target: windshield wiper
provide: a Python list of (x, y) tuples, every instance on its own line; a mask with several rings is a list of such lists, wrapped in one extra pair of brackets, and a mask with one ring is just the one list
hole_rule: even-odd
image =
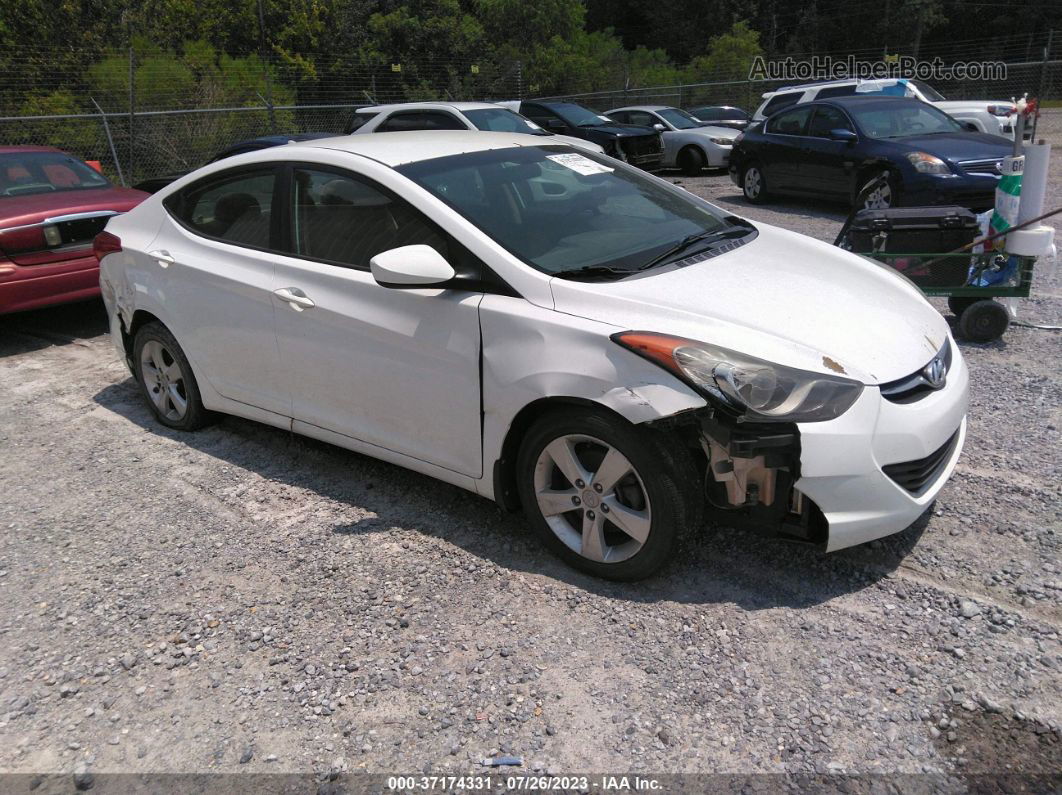
[(590, 265), (577, 268), (558, 272), (551, 275), (560, 278), (570, 279), (582, 277), (620, 277), (629, 275), (634, 272), (634, 269), (624, 268), (618, 268), (602, 265)]
[(689, 235), (670, 248), (634, 269), (640, 271), (648, 269), (664, 262), (685, 250), (697, 242), (719, 240), (744, 237), (754, 228), (751, 223), (742, 220), (742, 224), (735, 224), (736, 228), (697, 233)]

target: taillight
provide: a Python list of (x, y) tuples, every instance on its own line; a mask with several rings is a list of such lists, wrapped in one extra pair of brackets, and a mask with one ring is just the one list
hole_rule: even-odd
[(0, 230), (0, 249), (10, 254), (40, 251), (47, 247), (42, 225), (30, 225), (18, 229)]
[(119, 237), (111, 233), (105, 231), (100, 233), (94, 238), (93, 245), (93, 252), (98, 261), (108, 254), (114, 253), (122, 251), (122, 245)]
[(1008, 105), (991, 105), (986, 108), (988, 113), (994, 116), (1006, 117), (1014, 113), (1016, 109), (1012, 106)]

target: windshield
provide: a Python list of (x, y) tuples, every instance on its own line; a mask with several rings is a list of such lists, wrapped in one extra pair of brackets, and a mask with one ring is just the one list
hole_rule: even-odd
[(610, 119), (601, 116), (582, 106), (572, 103), (552, 103), (545, 108), (561, 117), (569, 124), (575, 126), (586, 126), (615, 123)]
[(945, 101), (945, 97), (930, 86), (922, 81), (918, 80), (910, 80), (909, 82), (915, 86), (921, 93), (925, 100), (934, 102), (941, 101)]
[(663, 186), (636, 169), (606, 157), (561, 146), (530, 146), (499, 150), (481, 151), (423, 161), (399, 167), (398, 171), (445, 202), (520, 259), (545, 273), (557, 274), (594, 266), (623, 269), (640, 267), (689, 236), (731, 229), (722, 212), (680, 189)]
[(82, 161), (60, 152), (21, 152), (0, 155), (0, 196), (13, 196), (85, 189), (110, 187), (109, 181)]
[(658, 115), (667, 121), (670, 125), (679, 130), (695, 128), (701, 126), (701, 122), (693, 116), (687, 112), (676, 108), (670, 108), (657, 111)]
[(911, 100), (867, 107), (851, 106), (847, 108), (865, 134), (869, 137), (877, 139), (893, 139), (916, 136), (960, 132), (965, 131), (961, 125), (945, 113), (919, 100)]
[(477, 129), (484, 131), (507, 132), (541, 135), (551, 135), (530, 120), (508, 109), (499, 108), (497, 109), (479, 109), (462, 111)]

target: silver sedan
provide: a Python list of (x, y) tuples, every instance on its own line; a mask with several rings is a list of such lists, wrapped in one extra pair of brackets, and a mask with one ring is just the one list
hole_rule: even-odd
[(660, 131), (664, 145), (664, 157), (661, 165), (665, 168), (678, 168), (688, 175), (695, 175), (705, 168), (724, 168), (728, 166), (734, 139), (739, 135), (737, 130), (719, 126), (707, 125), (685, 111), (677, 108), (657, 105), (643, 105), (618, 108), (607, 112), (607, 116), (620, 123), (650, 127)]

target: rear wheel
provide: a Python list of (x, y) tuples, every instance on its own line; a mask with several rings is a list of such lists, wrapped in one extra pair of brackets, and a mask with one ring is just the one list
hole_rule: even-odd
[(767, 199), (767, 182), (761, 166), (757, 163), (753, 163), (745, 168), (742, 178), (742, 187), (745, 198), (752, 203), (757, 204), (764, 203)]
[(1006, 308), (1001, 304), (993, 300), (979, 300), (964, 309), (959, 318), (959, 331), (961, 336), (968, 341), (985, 343), (999, 339), (1005, 332), (1009, 326), (1010, 318)]
[(518, 488), (526, 516), (547, 547), (571, 565), (593, 575), (616, 580), (637, 580), (651, 575), (668, 560), (680, 535), (698, 518), (695, 468), (684, 448), (665, 444), (658, 432), (634, 426), (621, 419), (581, 408), (544, 416), (533, 425), (522, 443), (517, 464)]
[(679, 152), (677, 160), (677, 165), (683, 173), (689, 176), (696, 176), (703, 170), (706, 159), (702, 151), (694, 146), (689, 146), (684, 148)]
[(148, 323), (137, 331), (133, 345), (135, 375), (150, 409), (158, 421), (169, 427), (182, 430), (194, 430), (207, 424), (211, 418), (201, 401), (199, 390), (187, 358), (170, 331), (160, 323)]

